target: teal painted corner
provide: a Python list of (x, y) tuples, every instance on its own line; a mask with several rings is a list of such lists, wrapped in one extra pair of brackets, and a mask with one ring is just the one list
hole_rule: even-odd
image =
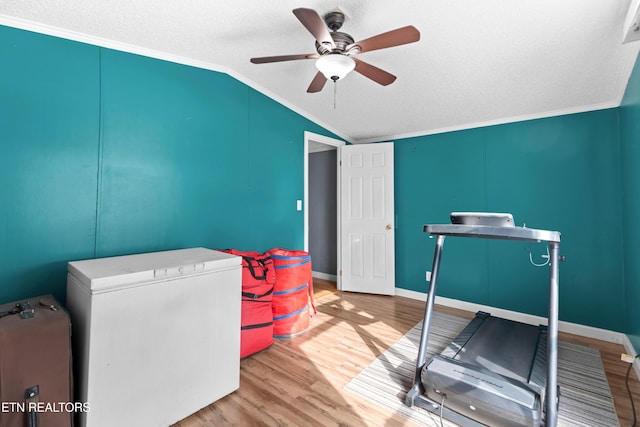
[(625, 268), (625, 311), (628, 327), (626, 331), (635, 349), (636, 353), (640, 353), (640, 264), (638, 260), (640, 256), (640, 223), (637, 219), (640, 215), (640, 169), (638, 165), (640, 158), (640, 60), (637, 60), (626, 90), (620, 110), (620, 121), (623, 192), (623, 209)]

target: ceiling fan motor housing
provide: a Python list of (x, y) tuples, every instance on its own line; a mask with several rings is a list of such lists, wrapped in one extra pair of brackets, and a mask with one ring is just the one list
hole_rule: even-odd
[(353, 37), (346, 33), (334, 31), (330, 33), (336, 47), (333, 49), (326, 45), (321, 44), (316, 41), (316, 49), (319, 54), (322, 55), (329, 53), (337, 53), (342, 54), (349, 53), (353, 53), (354, 48), (359, 48), (355, 46), (347, 52), (346, 47), (354, 43)]

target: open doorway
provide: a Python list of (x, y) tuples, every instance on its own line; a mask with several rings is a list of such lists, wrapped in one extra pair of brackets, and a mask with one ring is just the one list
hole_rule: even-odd
[(313, 266), (313, 277), (318, 283), (333, 282), (339, 290), (340, 252), (339, 242), (340, 224), (339, 205), (340, 201), (339, 194), (339, 147), (344, 146), (345, 142), (309, 132), (305, 132), (304, 141), (304, 175), (305, 179), (304, 192), (304, 250), (310, 253)]

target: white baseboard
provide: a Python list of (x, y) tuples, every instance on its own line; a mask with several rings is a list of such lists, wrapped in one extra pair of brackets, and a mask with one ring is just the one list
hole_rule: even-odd
[(312, 277), (315, 278), (333, 281), (337, 283), (337, 276), (335, 275), (320, 272), (312, 271)]

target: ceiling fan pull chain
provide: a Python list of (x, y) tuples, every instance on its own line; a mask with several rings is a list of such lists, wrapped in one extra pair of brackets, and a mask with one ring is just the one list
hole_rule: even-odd
[(336, 102), (337, 86), (337, 82), (338, 81), (334, 80), (334, 101), (333, 105), (335, 111), (336, 108)]

